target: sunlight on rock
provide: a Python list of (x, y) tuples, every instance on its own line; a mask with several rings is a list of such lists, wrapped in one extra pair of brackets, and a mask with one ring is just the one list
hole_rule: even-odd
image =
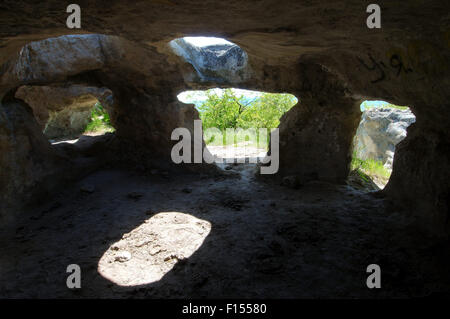
[(111, 245), (109, 249), (104, 253), (98, 264), (98, 271), (102, 276), (120, 286), (131, 286), (147, 284), (158, 281), (175, 266), (178, 261), (188, 258), (201, 246), (211, 229), (211, 224), (207, 221), (199, 219), (191, 215), (177, 212), (162, 212), (151, 217), (141, 225), (130, 232), (123, 235), (121, 240)]

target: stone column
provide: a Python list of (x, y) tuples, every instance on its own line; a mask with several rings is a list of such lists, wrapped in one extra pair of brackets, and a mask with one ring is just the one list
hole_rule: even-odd
[(296, 175), (301, 183), (313, 180), (322, 180), (332, 182), (341, 183), (345, 181), (349, 172), (349, 167), (351, 160), (351, 151), (352, 141), (359, 123), (360, 118), (359, 101), (355, 101), (349, 98), (339, 97), (330, 97), (321, 101), (314, 98), (300, 99), (300, 102), (282, 117), (280, 127), (280, 168), (279, 172), (280, 176)]
[(440, 237), (450, 235), (450, 216), (449, 212), (450, 204), (450, 157), (450, 138), (448, 131), (440, 130), (438, 124), (434, 129), (422, 125), (418, 116), (418, 121), (407, 128), (407, 137), (397, 145), (393, 165), (393, 171), (389, 181), (384, 191), (390, 198), (396, 202), (398, 207), (406, 211), (409, 216), (414, 216), (421, 227)]

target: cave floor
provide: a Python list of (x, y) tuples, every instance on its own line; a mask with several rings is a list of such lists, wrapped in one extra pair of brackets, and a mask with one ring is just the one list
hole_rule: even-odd
[[(4, 298), (130, 298), (246, 298), (314, 298), (319, 297), (348, 298), (421, 297), (449, 294), (449, 244), (433, 244), (424, 235), (411, 231), (404, 213), (394, 210), (385, 199), (342, 185), (312, 182), (299, 189), (292, 189), (255, 179), (251, 172), (255, 168), (248, 164), (234, 165), (227, 175), (162, 174), (158, 172), (144, 176), (135, 172), (107, 169), (91, 174), (79, 182), (69, 186), (51, 200), (22, 215), (13, 228), (0, 231), (0, 296)], [(382, 289), (368, 289), (366, 284), (368, 264), (380, 264)], [(67, 289), (68, 264), (78, 264), (81, 268), (81, 289)]]

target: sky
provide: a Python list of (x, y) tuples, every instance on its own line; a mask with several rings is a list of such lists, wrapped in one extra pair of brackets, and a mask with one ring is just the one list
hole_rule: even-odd
[(231, 45), (234, 44), (224, 39), (215, 37), (184, 37), (184, 40), (195, 46), (202, 47), (211, 45), (224, 44), (229, 44)]
[[(200, 90), (195, 91), (185, 91), (181, 93), (177, 96), (179, 101), (186, 103), (191, 103), (196, 105), (197, 107), (207, 100), (206, 91)], [(240, 89), (232, 89), (234, 93), (238, 96), (244, 95), (245, 100), (255, 99), (260, 96), (264, 92), (255, 91)], [(367, 101), (363, 102), (360, 106), (361, 112), (363, 112), (366, 106), (377, 107), (381, 107), (389, 105), (389, 103), (384, 101), (374, 100), (376, 101)], [(211, 90), (220, 96), (224, 89), (216, 88)]]
[[(192, 103), (198, 106), (208, 99), (207, 98), (206, 91), (198, 90), (200, 91), (185, 91), (181, 93), (177, 96), (178, 100), (184, 103)], [(231, 89), (238, 97), (242, 95), (248, 100), (256, 98), (263, 94), (263, 92), (254, 91), (241, 89)], [(216, 88), (211, 90), (217, 95), (221, 96), (224, 89)]]

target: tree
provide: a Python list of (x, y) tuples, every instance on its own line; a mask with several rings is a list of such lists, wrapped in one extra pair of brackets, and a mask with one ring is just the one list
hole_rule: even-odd
[(264, 93), (243, 112), (238, 123), (240, 127), (245, 128), (251, 127), (260, 128), (274, 128), (278, 127), (281, 116), (297, 103), (297, 101), (295, 97), (289, 94), (280, 94)]
[(260, 96), (251, 100), (246, 99), (243, 95), (238, 97), (232, 89), (225, 89), (221, 95), (218, 94), (211, 90), (206, 91), (207, 99), (202, 105), (198, 107), (203, 124), (204, 129), (212, 127), (216, 127), (222, 131), (228, 128), (273, 128), (278, 127), (280, 117), (294, 105), (296, 104), (297, 100), (293, 95), (287, 94), (280, 94), (264, 93)]
[(212, 127), (216, 127), (221, 130), (225, 130), (227, 128), (236, 128), (238, 123), (239, 118), (248, 106), (250, 104), (245, 102), (244, 96), (237, 97), (232, 89), (225, 89), (221, 95), (219, 95), (212, 90), (207, 90), (207, 100), (198, 108), (200, 112), (200, 117), (202, 121), (204, 129)]

